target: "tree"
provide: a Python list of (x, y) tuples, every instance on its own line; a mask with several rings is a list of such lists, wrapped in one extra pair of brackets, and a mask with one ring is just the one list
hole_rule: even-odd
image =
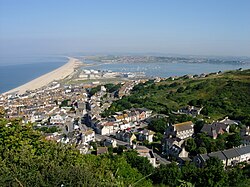
[(132, 167), (137, 169), (139, 172), (145, 176), (151, 174), (152, 174), (154, 169), (152, 165), (147, 158), (139, 156), (138, 157), (138, 153), (134, 151), (128, 151), (124, 153), (124, 155), (127, 161)]
[(196, 145), (195, 140), (193, 138), (189, 138), (191, 139), (186, 140), (186, 144), (185, 147), (188, 152), (191, 152), (196, 151), (197, 146)]
[(189, 182), (193, 184), (195, 184), (197, 180), (197, 178), (199, 178), (200, 171), (201, 169), (196, 167), (193, 163), (187, 163), (183, 166), (182, 166), (181, 170), (182, 174), (182, 179)]
[(150, 122), (149, 127), (149, 129), (155, 131), (155, 132), (159, 132), (163, 134), (166, 129), (167, 123), (165, 119), (163, 118), (155, 118)]
[(204, 147), (199, 147), (198, 150), (199, 155), (200, 154), (204, 154), (207, 153), (207, 149)]
[(179, 182), (178, 179), (181, 179), (182, 175), (181, 171), (180, 171), (178, 166), (174, 163), (172, 163), (168, 165), (161, 165), (157, 168), (156, 168), (154, 173), (151, 177), (153, 183), (158, 184), (162, 184), (170, 186), (177, 186)]
[(230, 179), (229, 182), (229, 186), (244, 186), (245, 181), (246, 182), (245, 178), (246, 180), (246, 176), (244, 176), (242, 169), (238, 167), (237, 167), (230, 169), (228, 172), (228, 178)]
[(155, 142), (160, 141), (163, 139), (163, 134), (159, 132), (158, 132), (154, 135), (153, 139)]
[(194, 132), (195, 134), (200, 133), (200, 132), (203, 127), (205, 123), (203, 120), (199, 120), (195, 123), (194, 128)]
[(178, 93), (183, 93), (185, 90), (185, 88), (183, 87), (179, 87), (177, 90)]
[(73, 186), (110, 186), (111, 183), (114, 186), (129, 186), (130, 184), (134, 184), (134, 186), (151, 186), (151, 182), (146, 178), (136, 169), (131, 167), (123, 156), (118, 155), (118, 156), (109, 155), (105, 156), (87, 155), (80, 154), (78, 150), (71, 146), (59, 144), (50, 141), (46, 141), (41, 135), (41, 132), (37, 131), (32, 128), (32, 124), (21, 124), (20, 120), (15, 120), (11, 121), (11, 125), (6, 125), (9, 121), (0, 119), (0, 186)]
[(232, 134), (227, 137), (227, 141), (226, 146), (228, 149), (233, 147), (237, 147), (241, 145), (241, 138), (239, 133), (235, 133), (233, 134)]
[(228, 181), (228, 177), (225, 171), (224, 170), (222, 161), (215, 157), (210, 157), (206, 162), (205, 168), (203, 169), (199, 179), (197, 180), (198, 182), (198, 186), (205, 186), (209, 187), (220, 186), (227, 186)]

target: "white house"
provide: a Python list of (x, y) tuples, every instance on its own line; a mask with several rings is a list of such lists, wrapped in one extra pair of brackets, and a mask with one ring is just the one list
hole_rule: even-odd
[(110, 134), (114, 132), (114, 122), (104, 122), (106, 123), (98, 124), (96, 128), (97, 132), (98, 133), (102, 135), (106, 135)]
[(223, 161), (224, 166), (229, 166), (234, 165), (240, 162), (248, 162), (250, 158), (250, 145), (246, 146), (236, 148), (232, 148), (227, 150), (214, 152), (206, 154), (201, 154), (197, 155), (194, 159), (194, 161), (197, 165), (198, 166), (203, 167), (205, 164), (206, 160), (210, 158), (211, 157), (216, 157)]
[(51, 116), (50, 121), (50, 123), (55, 124), (60, 124), (64, 123), (64, 118), (60, 115), (59, 114)]
[(82, 139), (83, 143), (87, 143), (93, 141), (95, 141), (95, 132), (92, 130), (86, 130), (88, 131), (83, 132)]
[(192, 121), (188, 121), (186, 122), (180, 123), (169, 126), (169, 127), (165, 133), (165, 135), (169, 137), (170, 135), (174, 137), (176, 137), (182, 139), (186, 139), (190, 137), (192, 137), (192, 136), (194, 132), (194, 123), (193, 125)]
[(130, 128), (131, 128), (130, 123), (126, 121), (123, 121), (120, 125), (120, 130), (124, 130)]
[(138, 135), (138, 140), (142, 141), (146, 140), (150, 143), (153, 142), (153, 137), (155, 133), (155, 132), (152, 131), (147, 129), (143, 129), (145, 130), (140, 131)]
[(249, 161), (250, 159), (250, 146), (243, 146), (245, 147), (235, 148), (235, 149), (240, 155), (240, 162), (247, 161)]

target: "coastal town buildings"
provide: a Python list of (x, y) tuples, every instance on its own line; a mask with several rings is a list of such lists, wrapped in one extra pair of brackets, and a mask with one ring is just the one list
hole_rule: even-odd
[(194, 133), (194, 125), (192, 121), (189, 121), (185, 122), (172, 125), (169, 125), (165, 132), (164, 137), (162, 141), (162, 152), (168, 156), (172, 156), (178, 158), (186, 158), (188, 157), (188, 153), (185, 149), (185, 147), (184, 143), (186, 139), (191, 138)]
[(237, 163), (244, 162), (249, 162), (250, 160), (250, 145), (246, 145), (248, 146), (243, 146), (235, 148), (229, 149), (223, 151), (219, 151), (205, 154), (199, 154), (195, 157), (194, 158), (194, 162), (197, 166), (202, 167), (204, 166), (207, 160), (211, 157), (216, 157), (221, 160), (225, 167), (230, 166), (236, 165)]

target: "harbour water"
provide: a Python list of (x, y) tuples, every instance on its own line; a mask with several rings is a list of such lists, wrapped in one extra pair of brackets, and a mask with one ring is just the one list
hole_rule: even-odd
[(144, 72), (146, 76), (160, 77), (179, 76), (190, 74), (194, 75), (195, 74), (208, 73), (221, 71), (234, 70), (241, 68), (245, 69), (249, 69), (250, 68), (250, 64), (239, 65), (225, 64), (221, 64), (199, 63), (201, 64), (195, 63), (166, 63), (162, 62), (144, 63), (117, 63), (103, 64), (91, 61), (87, 61), (87, 63), (92, 63), (97, 65), (86, 67), (83, 68), (86, 69), (90, 69), (106, 71), (104, 70), (110, 70), (114, 72)]
[[(240, 68), (246, 69), (250, 69), (250, 64), (243, 65), (221, 64), (210, 64), (204, 63), (200, 64), (184, 63), (157, 63), (159, 62), (151, 63), (131, 63), (107, 64), (102, 64), (92, 61), (85, 61), (85, 63), (96, 64), (92, 66), (84, 67), (84, 69), (105, 70), (110, 70), (114, 72), (145, 72), (145, 75), (150, 77), (153, 76), (160, 77), (179, 76), (187, 74), (197, 74), (215, 72), (219, 71), (234, 70)], [(0, 58), (0, 93), (2, 93), (26, 83), (67, 63), (67, 59), (64, 57), (54, 57), (48, 56), (44, 57), (28, 56), (30, 57), (14, 58)]]

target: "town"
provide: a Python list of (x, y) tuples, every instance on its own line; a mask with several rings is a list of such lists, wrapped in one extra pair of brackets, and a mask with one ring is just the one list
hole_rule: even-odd
[[(197, 131), (196, 124), (190, 120), (199, 116), (204, 107), (190, 106), (186, 106), (176, 111), (172, 111), (172, 115), (177, 117), (181, 115), (188, 116), (189, 120), (179, 123), (167, 123), (168, 115), (155, 112), (147, 108), (132, 108), (115, 112), (111, 115), (103, 115), (105, 111), (111, 107), (113, 102), (117, 101), (125, 96), (129, 96), (134, 87), (139, 84), (143, 84), (149, 81), (154, 82), (159, 82), (166, 79), (156, 78), (151, 80), (145, 79), (129, 80), (115, 84), (109, 84), (103, 85), (99, 84), (71, 85), (67, 85), (54, 81), (45, 88), (29, 91), (24, 94), (8, 94), (0, 96), (0, 106), (5, 112), (6, 118), (21, 118), (23, 123), (34, 123), (33, 128), (41, 131), (47, 140), (74, 146), (83, 154), (94, 154), (98, 155), (108, 153), (112, 150), (120, 150), (124, 151), (129, 150), (135, 150), (139, 156), (146, 157), (154, 167), (164, 164), (165, 165), (176, 161), (180, 166), (188, 162), (194, 162), (197, 167), (203, 167), (206, 161), (211, 157), (218, 157), (223, 163), (225, 168), (235, 166), (239, 163), (246, 162), (248, 163), (250, 158), (250, 131), (249, 127), (242, 126), (240, 120), (232, 120), (227, 117), (218, 121), (214, 121), (209, 123), (204, 123), (203, 118), (197, 121), (203, 123), (202, 127)], [(215, 150), (217, 149), (206, 150), (206, 145), (197, 148), (194, 142), (201, 132), (204, 139), (220, 140), (223, 135), (227, 134), (233, 138), (236, 132), (235, 129), (240, 130), (240, 136), (237, 140), (233, 139), (230, 146), (226, 146), (223, 150)], [(164, 133), (162, 135), (154, 131), (154, 127), (150, 128), (157, 120), (166, 122)], [(92, 72), (85, 71), (89, 76)], [(193, 79), (192, 75), (186, 78)], [(227, 140), (228, 145), (231, 140)]]

